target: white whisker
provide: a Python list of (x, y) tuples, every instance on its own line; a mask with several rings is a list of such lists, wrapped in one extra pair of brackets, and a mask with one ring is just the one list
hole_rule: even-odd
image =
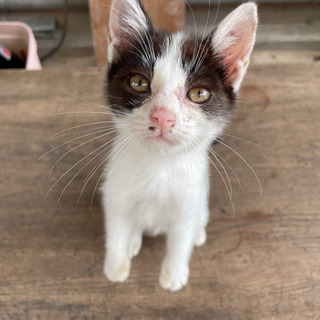
[(99, 108), (100, 108), (104, 109), (109, 110), (107, 106), (104, 106), (93, 102), (83, 98), (75, 95), (71, 93), (64, 92), (65, 95), (68, 95), (76, 99), (84, 102), (89, 103)]
[(72, 130), (74, 130), (73, 129), (87, 126), (91, 126), (94, 124), (98, 124), (99, 122), (96, 122), (98, 123), (93, 123), (81, 125), (79, 126), (75, 126), (71, 128), (63, 130), (47, 139), (45, 142), (46, 143), (53, 140), (63, 137), (79, 134), (81, 134), (87, 132), (103, 129), (109, 130), (110, 129), (118, 129), (119, 127), (119, 125), (111, 125), (113, 126), (108, 125), (108, 123), (104, 122), (100, 122), (100, 123), (105, 124), (104, 126), (89, 128), (84, 130), (67, 133), (64, 133)]
[(248, 140), (246, 140), (242, 138), (228, 134), (224, 133), (221, 135), (233, 138), (247, 143), (255, 146), (263, 150), (264, 151), (266, 151), (265, 148), (260, 145)]
[[(110, 109), (108, 106), (100, 105), (102, 104), (95, 103), (86, 99), (76, 96), (70, 93), (64, 93), (71, 96), (74, 98), (87, 103), (95, 106), (106, 110), (105, 114), (114, 115), (114, 114)], [(127, 116), (128, 114), (117, 110), (115, 113)], [(64, 114), (63, 112), (62, 114)]]
[(102, 130), (91, 133), (86, 134), (79, 137), (74, 138), (65, 142), (50, 150), (41, 156), (37, 161), (37, 162), (39, 161), (47, 155), (67, 144), (72, 142), (94, 134), (107, 132), (109, 130), (107, 129), (103, 130)]
[[(108, 176), (109, 177), (112, 173), (117, 165), (124, 160), (124, 155), (126, 152), (127, 154), (129, 149), (128, 144), (130, 145), (130, 138), (134, 137), (136, 135), (131, 135), (124, 139), (128, 141), (123, 141), (123, 144), (121, 148), (119, 148), (117, 153), (112, 156), (114, 157), (110, 160), (112, 161), (120, 152), (121, 154), (120, 159), (122, 159), (116, 163), (113, 168), (109, 171)], [(107, 169), (109, 169), (109, 164), (106, 169), (103, 171), (98, 180), (95, 186), (92, 196), (91, 200), (91, 204), (90, 208), (92, 208), (92, 206), (95, 194), (98, 186)], [(125, 151), (124, 151), (121, 153), (121, 151), (126, 147)], [(131, 144), (131, 150), (133, 144)], [(129, 141), (128, 139), (129, 137)]]
[[(49, 173), (51, 173), (58, 163), (67, 155), (77, 149), (91, 142), (101, 138), (109, 135), (110, 134), (117, 132), (117, 130), (110, 130), (112, 131), (105, 130), (100, 132), (107, 132), (97, 137), (95, 137), (91, 139), (88, 141), (86, 141), (77, 146), (72, 148), (66, 152), (61, 156), (56, 161), (52, 167)], [(96, 131), (95, 133), (97, 133)]]
[(213, 151), (209, 147), (209, 151), (219, 164), (223, 170), (226, 176), (228, 182), (230, 193), (231, 197), (232, 195), (232, 191), (233, 193), (231, 182), (228, 174), (225, 168), (220, 161)]
[(71, 112), (64, 112), (53, 114), (48, 116), (48, 118), (58, 116), (64, 115), (77, 114), (96, 114), (111, 115), (111, 113), (105, 112), (89, 111), (73, 111), (75, 112), (69, 111)]
[(77, 166), (78, 164), (90, 156), (95, 153), (99, 150), (102, 149), (102, 150), (88, 161), (72, 178), (64, 188), (60, 194), (60, 195), (57, 202), (59, 202), (62, 197), (63, 194), (68, 187), (79, 174), (95, 159), (101, 154), (110, 148), (111, 144), (114, 139), (112, 139), (98, 148), (93, 151), (77, 162), (73, 167)]
[(235, 210), (234, 205), (233, 203), (231, 194), (226, 182), (223, 176), (217, 167), (208, 155), (208, 158), (211, 164), (213, 165), (217, 172), (220, 176), (224, 184), (228, 194), (229, 198), (229, 200), (231, 204), (233, 211), (234, 215), (235, 214)]
[(219, 14), (221, 0), (219, 0), (218, 3), (217, 10), (214, 21), (212, 25), (213, 27), (211, 28), (214, 28), (216, 22)]
[(187, 0), (185, 0), (186, 3), (191, 13), (193, 19), (194, 27), (194, 33), (196, 36), (197, 32), (197, 25), (194, 12), (190, 4)]
[(262, 197), (262, 188), (261, 183), (256, 173), (250, 164), (245, 160), (241, 154), (240, 154), (235, 150), (226, 144), (221, 141), (219, 142), (230, 150), (234, 152), (235, 154), (239, 156), (239, 157), (248, 167), (255, 177), (258, 183), (260, 192), (260, 196)]
[(240, 188), (242, 187), (239, 179), (235, 171), (234, 170), (222, 156), (216, 151), (211, 148), (211, 151), (215, 153), (215, 155), (219, 157), (228, 167), (231, 171), (235, 177)]
[[(91, 179), (101, 166), (108, 160), (110, 156), (114, 151), (114, 148), (109, 155), (103, 159), (98, 162), (95, 167), (91, 170), (87, 176), (84, 181), (84, 184), (80, 192), (77, 203), (79, 203), (81, 197), (87, 185)], [(119, 143), (121, 146), (121, 143), (123, 143), (124, 138), (119, 136), (114, 139), (113, 138), (113, 142), (115, 139), (115, 143)], [(102, 171), (105, 172), (105, 171), (106, 170)], [(125, 137), (127, 137), (126, 135)]]
[(58, 182), (62, 180), (64, 176), (65, 176), (77, 165), (88, 156), (88, 155), (86, 156), (80, 160), (78, 161), (59, 177), (51, 187), (46, 194), (45, 197), (46, 198), (52, 190), (57, 184)]

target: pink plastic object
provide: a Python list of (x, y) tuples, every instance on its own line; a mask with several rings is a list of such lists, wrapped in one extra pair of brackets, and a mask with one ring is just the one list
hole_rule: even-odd
[(0, 43), (16, 54), (24, 60), (26, 60), (26, 70), (40, 70), (42, 69), (38, 55), (37, 50), (37, 44), (35, 39), (31, 28), (27, 24), (20, 22), (0, 22)]

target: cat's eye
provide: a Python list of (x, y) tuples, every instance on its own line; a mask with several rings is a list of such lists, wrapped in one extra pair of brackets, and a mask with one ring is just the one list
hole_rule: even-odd
[(201, 103), (205, 102), (209, 100), (211, 95), (209, 91), (203, 88), (193, 88), (188, 92), (187, 97), (193, 102), (197, 103)]
[(137, 75), (130, 77), (130, 85), (134, 90), (142, 93), (146, 92), (149, 88), (149, 81), (142, 77), (142, 76)]

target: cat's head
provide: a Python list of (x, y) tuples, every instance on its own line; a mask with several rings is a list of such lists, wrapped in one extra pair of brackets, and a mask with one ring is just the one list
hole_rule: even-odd
[(225, 18), (218, 26), (215, 31), (206, 36), (189, 36), (181, 32), (172, 34), (168, 32), (155, 30), (150, 19), (139, 0), (113, 0), (110, 15), (109, 69), (107, 79), (107, 100), (120, 125), (120, 130), (137, 138), (144, 145), (154, 150), (165, 152), (183, 149), (188, 149), (201, 145), (207, 146), (220, 135), (231, 114), (240, 85), (248, 67), (250, 55), (254, 44), (257, 21), (257, 9), (255, 3), (248, 3), (241, 5)]

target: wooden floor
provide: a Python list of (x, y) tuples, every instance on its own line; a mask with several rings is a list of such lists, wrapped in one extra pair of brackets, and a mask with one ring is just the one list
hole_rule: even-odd
[[(66, 141), (73, 139), (78, 135), (65, 135), (89, 128), (77, 127), (59, 138), (42, 143), (56, 132), (86, 123), (103, 121), (107, 115), (96, 113), (79, 113), (50, 116), (62, 112), (102, 112), (99, 108), (64, 94), (69, 93), (103, 104), (103, 71), (95, 68), (52, 68), (40, 72), (0, 71), (0, 180), (0, 319), (216, 319), (220, 320), (251, 319), (320, 319), (320, 139), (319, 135), (320, 113), (320, 61), (305, 64), (251, 65), (242, 90), (241, 103), (226, 133), (254, 142), (262, 147), (226, 136), (227, 143), (244, 157), (260, 177), (263, 193), (261, 198), (257, 181), (244, 162), (233, 152), (221, 145), (214, 147), (237, 173), (242, 186), (238, 187), (236, 178), (227, 166), (233, 188), (234, 214), (228, 200), (227, 192), (218, 174), (212, 169), (211, 218), (208, 228), (208, 241), (204, 246), (195, 250), (192, 258), (189, 285), (180, 292), (172, 293), (162, 290), (158, 282), (160, 263), (164, 253), (164, 238), (146, 238), (141, 253), (134, 260), (130, 277), (125, 284), (111, 284), (104, 277), (102, 271), (104, 251), (103, 217), (98, 193), (94, 198), (90, 211), (91, 198), (101, 170), (96, 173), (85, 189), (78, 205), (77, 201), (85, 178), (96, 159), (80, 172), (88, 158), (67, 172), (77, 162), (101, 144), (98, 139), (67, 154), (49, 174), (50, 168), (62, 155), (93, 136), (89, 135), (64, 145)], [(45, 198), (47, 191), (63, 173), (67, 173)], [(74, 178), (57, 205), (57, 199), (72, 177)], [(52, 148), (55, 149), (36, 163), (37, 158)]]

